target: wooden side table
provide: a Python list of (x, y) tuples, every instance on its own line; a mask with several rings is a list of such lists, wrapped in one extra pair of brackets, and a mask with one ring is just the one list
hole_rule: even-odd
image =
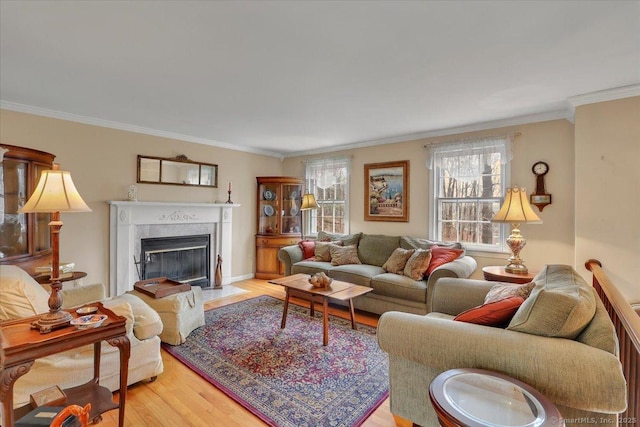
[[(70, 277), (59, 278), (60, 283), (61, 282), (74, 281), (83, 278), (87, 276), (87, 272), (74, 271)], [(51, 274), (44, 274), (33, 277), (39, 284), (49, 285), (51, 282)]]
[[(88, 402), (92, 404), (90, 418), (95, 419), (108, 410), (119, 408), (119, 426), (123, 427), (125, 410), (130, 344), (126, 331), (126, 318), (115, 314), (98, 303), (98, 314), (104, 314), (109, 317), (97, 328), (80, 330), (72, 326), (55, 330), (47, 334), (40, 334), (38, 330), (31, 328), (31, 323), (39, 318), (38, 316), (13, 320), (0, 323), (0, 400), (3, 406), (2, 415), (2, 426), (14, 427), (13, 390), (14, 384), (20, 377), (28, 372), (36, 359), (89, 344), (94, 344), (94, 378), (85, 384), (64, 390), (67, 397), (67, 404), (76, 404), (83, 406)], [(101, 341), (105, 341), (119, 349), (120, 359), (120, 378), (119, 403), (114, 403), (112, 393), (105, 387), (99, 386), (101, 346)], [(70, 311), (74, 318), (79, 316), (74, 311)]]
[(438, 375), (431, 383), (429, 389), (430, 399), (442, 427), (483, 427), (489, 425), (514, 426), (564, 426), (562, 415), (551, 401), (529, 385), (505, 375), (480, 369), (453, 369)]
[(490, 281), (495, 281), (522, 284), (531, 282), (537, 273), (538, 272), (530, 272), (526, 274), (517, 274), (506, 272), (504, 266), (488, 266), (482, 268), (484, 279)]

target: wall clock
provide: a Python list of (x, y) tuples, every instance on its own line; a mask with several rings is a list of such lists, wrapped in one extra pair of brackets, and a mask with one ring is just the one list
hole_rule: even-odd
[(536, 176), (536, 191), (530, 195), (530, 203), (538, 207), (538, 208), (542, 213), (544, 207), (552, 203), (552, 199), (551, 194), (546, 194), (544, 177), (549, 172), (549, 165), (545, 162), (539, 161), (533, 164), (532, 169), (533, 174)]

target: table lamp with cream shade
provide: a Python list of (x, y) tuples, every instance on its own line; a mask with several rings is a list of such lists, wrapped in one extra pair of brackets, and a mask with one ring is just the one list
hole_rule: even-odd
[(505, 240), (513, 255), (508, 260), (509, 263), (505, 266), (505, 272), (516, 274), (527, 274), (528, 270), (519, 255), (526, 244), (526, 240), (520, 233), (519, 224), (526, 223), (540, 224), (542, 221), (535, 213), (530, 206), (526, 192), (524, 188), (515, 187), (506, 189), (505, 199), (499, 211), (491, 220), (491, 222), (504, 223), (508, 223), (512, 224), (511, 235)]
[[(301, 206), (300, 210), (304, 212), (308, 210), (317, 209), (319, 206), (315, 198), (314, 194), (311, 193), (303, 194)], [(302, 233), (302, 238), (304, 241), (304, 226), (305, 224), (303, 222)]]
[(75, 187), (69, 172), (60, 170), (58, 165), (54, 164), (52, 170), (43, 170), (36, 187), (28, 201), (18, 212), (23, 213), (52, 213), (52, 219), (50, 224), (52, 254), (51, 291), (48, 303), (50, 309), (49, 313), (42, 315), (37, 321), (33, 323), (33, 327), (39, 329), (41, 333), (47, 333), (54, 329), (67, 326), (73, 317), (67, 312), (61, 310), (62, 304), (62, 297), (59, 292), (62, 286), (59, 275), (59, 234), (63, 224), (60, 218), (60, 212), (88, 212), (92, 211), (85, 203)]

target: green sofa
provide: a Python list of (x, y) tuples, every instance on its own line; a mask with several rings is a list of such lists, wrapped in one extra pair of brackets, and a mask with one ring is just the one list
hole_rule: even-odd
[(430, 311), (429, 290), (437, 279), (445, 277), (469, 278), (478, 265), (472, 257), (464, 255), (437, 268), (425, 280), (415, 280), (403, 275), (386, 272), (382, 267), (396, 248), (413, 249), (427, 249), (434, 246), (463, 249), (459, 243), (436, 242), (418, 238), (357, 233), (349, 235), (341, 235), (319, 232), (318, 241), (326, 240), (341, 241), (346, 245), (357, 244), (357, 255), (362, 264), (334, 265), (330, 262), (303, 260), (303, 252), (297, 244), (279, 249), (278, 258), (284, 265), (286, 275), (301, 273), (310, 274), (322, 272), (335, 279), (373, 288), (373, 291), (354, 299), (354, 307), (364, 311), (380, 314), (392, 310), (424, 315)]
[(559, 409), (568, 427), (602, 425), (616, 425), (616, 414), (626, 409), (626, 384), (618, 357), (619, 347), (614, 327), (604, 306), (595, 292), (570, 266), (548, 265), (534, 278), (535, 286), (531, 294), (518, 309), (506, 328), (492, 327), (452, 320), (458, 313), (483, 304), (485, 296), (496, 282), (444, 278), (432, 287), (432, 312), (424, 316), (395, 312), (384, 313), (379, 320), (377, 335), (380, 347), (389, 354), (390, 392), (391, 412), (426, 427), (439, 425), (429, 397), (429, 385), (438, 374), (451, 369), (476, 368), (499, 372), (529, 384), (550, 399)]

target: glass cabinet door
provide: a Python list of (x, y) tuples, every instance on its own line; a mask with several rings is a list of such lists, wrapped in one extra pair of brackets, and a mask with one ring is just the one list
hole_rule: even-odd
[[(36, 213), (34, 216), (34, 225), (33, 229), (34, 239), (34, 248), (35, 252), (39, 252), (47, 250), (51, 248), (51, 235), (49, 225), (48, 225), (51, 220), (51, 214), (47, 213)], [(34, 163), (33, 187), (34, 189), (38, 182), (42, 171), (45, 170), (50, 169), (50, 165), (45, 165)]]
[(260, 184), (258, 189), (259, 195), (259, 215), (258, 234), (280, 234), (279, 223), (279, 218), (281, 213), (279, 209), (280, 204), (278, 199), (281, 197), (279, 185), (274, 183), (269, 183), (265, 184)]
[(19, 213), (18, 210), (23, 206), (26, 201), (27, 193), (28, 163), (22, 161), (5, 158), (2, 162), (0, 189), (0, 258), (5, 258), (29, 254), (28, 250), (27, 219), (26, 214)]
[(301, 196), (302, 185), (292, 184), (287, 185), (283, 185), (282, 224), (283, 222), (282, 231), (283, 234), (300, 234), (301, 230), (301, 211), (300, 211), (302, 195)]

